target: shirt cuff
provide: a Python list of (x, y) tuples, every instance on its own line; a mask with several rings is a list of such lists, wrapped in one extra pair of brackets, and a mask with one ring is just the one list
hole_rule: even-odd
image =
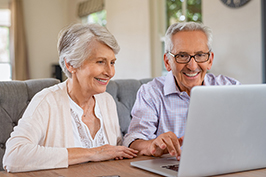
[(124, 136), (123, 145), (124, 146), (129, 147), (130, 144), (137, 139), (149, 140), (147, 137), (142, 134), (138, 133), (129, 133), (131, 134), (127, 134)]

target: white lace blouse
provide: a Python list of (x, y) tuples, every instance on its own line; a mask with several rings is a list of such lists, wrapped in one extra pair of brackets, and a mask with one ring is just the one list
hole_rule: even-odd
[(100, 121), (100, 128), (93, 139), (91, 136), (89, 128), (82, 122), (83, 109), (78, 105), (68, 96), (70, 101), (70, 109), (71, 113), (72, 123), (74, 138), (75, 147), (79, 147), (88, 148), (98, 147), (109, 143), (107, 139), (106, 134), (103, 128), (103, 124), (102, 117), (97, 101), (95, 102), (95, 106), (94, 111), (96, 116)]

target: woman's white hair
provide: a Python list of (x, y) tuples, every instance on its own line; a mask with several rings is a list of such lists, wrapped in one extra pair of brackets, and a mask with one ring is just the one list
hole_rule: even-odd
[(71, 78), (72, 74), (68, 71), (65, 64), (65, 60), (69, 64), (74, 68), (80, 67), (84, 61), (88, 58), (91, 52), (91, 47), (90, 43), (95, 40), (104, 44), (111, 48), (114, 52), (116, 54), (119, 52), (120, 48), (116, 40), (112, 34), (104, 27), (98, 24), (75, 24), (70, 26), (60, 31), (58, 40), (57, 47), (59, 58), (59, 63), (63, 71), (67, 77)]
[(207, 45), (210, 51), (211, 49), (212, 51), (212, 32), (210, 28), (206, 26), (201, 23), (191, 22), (184, 22), (180, 23), (176, 23), (170, 26), (167, 30), (165, 36), (165, 51), (166, 53), (171, 52), (173, 48), (173, 44), (172, 37), (174, 35), (178, 32), (183, 31), (200, 31), (204, 32), (207, 38)]

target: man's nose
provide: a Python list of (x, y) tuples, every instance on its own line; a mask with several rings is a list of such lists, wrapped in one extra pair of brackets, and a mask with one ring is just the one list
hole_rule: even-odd
[(195, 59), (195, 56), (191, 56), (191, 58), (189, 62), (187, 63), (187, 67), (191, 70), (193, 71), (194, 70), (198, 68), (198, 64)]

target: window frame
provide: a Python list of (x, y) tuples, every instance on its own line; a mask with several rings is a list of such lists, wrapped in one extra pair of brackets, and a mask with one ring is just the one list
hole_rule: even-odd
[[(12, 65), (10, 49), (10, 42), (11, 42), (10, 38), (11, 22), (11, 14), (10, 9), (6, 8), (0, 8), (0, 10), (8, 10), (9, 12), (9, 22), (6, 24), (0, 24), (0, 28), (7, 28), (8, 32), (7, 36), (8, 40), (7, 41), (7, 45), (5, 45), (8, 49), (7, 48), (8, 56), (8, 61), (1, 61), (0, 59), (0, 65), (7, 65), (5, 64), (9, 65), (9, 69), (5, 70), (4, 72), (9, 71), (9, 76), (7, 73), (7, 75), (2, 73), (1, 73), (0, 81), (8, 81), (12, 80)], [(4, 71), (1, 69), (2, 72)], [(5, 77), (4, 75), (5, 75), (7, 76)], [(3, 75), (4, 77), (2, 77)]]

